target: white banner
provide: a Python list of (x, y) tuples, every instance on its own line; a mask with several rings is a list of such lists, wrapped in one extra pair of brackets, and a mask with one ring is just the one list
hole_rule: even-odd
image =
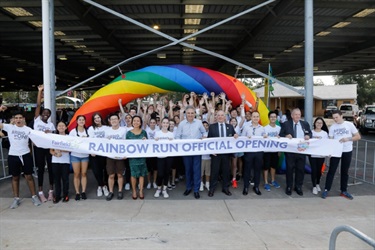
[(307, 141), (299, 139), (275, 138), (264, 138), (255, 136), (251, 138), (241, 137), (235, 139), (231, 137), (217, 138), (174, 140), (162, 140), (158, 141), (152, 140), (112, 140), (104, 138), (85, 138), (52, 134), (47, 134), (43, 132), (33, 130), (29, 136), (36, 146), (44, 148), (51, 148), (82, 153), (100, 155), (112, 158), (126, 158), (178, 156), (231, 153), (240, 152), (285, 152), (327, 156), (332, 156), (341, 157), (343, 146), (338, 140), (328, 139), (311, 139)]

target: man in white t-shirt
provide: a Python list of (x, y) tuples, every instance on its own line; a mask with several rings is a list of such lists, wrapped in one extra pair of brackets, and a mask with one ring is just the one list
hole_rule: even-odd
[(35, 206), (39, 206), (42, 204), (36, 194), (34, 180), (32, 176), (33, 170), (33, 163), (28, 142), (29, 142), (29, 135), (32, 129), (26, 126), (25, 125), (25, 119), (22, 113), (19, 112), (14, 115), (14, 125), (0, 123), (0, 130), (4, 129), (8, 133), (8, 137), (10, 142), (10, 147), (8, 155), (9, 174), (12, 175), (12, 187), (14, 199), (10, 207), (11, 209), (15, 209), (20, 205), (19, 190), (19, 186), (20, 176), (22, 172), (23, 172), (32, 196), (32, 201)]
[(353, 196), (347, 192), (348, 178), (348, 173), (351, 162), (353, 146), (353, 141), (357, 141), (361, 139), (361, 137), (357, 129), (353, 123), (348, 122), (344, 120), (342, 114), (340, 110), (335, 110), (331, 113), (335, 123), (329, 128), (329, 137), (332, 139), (338, 139), (343, 145), (343, 151), (341, 157), (331, 157), (329, 170), (327, 176), (325, 185), (325, 189), (322, 194), (322, 198), (325, 199), (328, 195), (333, 183), (334, 176), (341, 159), (340, 184), (341, 196), (351, 200), (353, 199)]

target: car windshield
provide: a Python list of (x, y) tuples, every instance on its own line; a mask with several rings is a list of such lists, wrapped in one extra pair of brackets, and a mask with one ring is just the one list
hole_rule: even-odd
[(375, 107), (367, 107), (365, 113), (366, 114), (375, 114)]
[(341, 105), (340, 110), (348, 111), (351, 111), (352, 110), (352, 106), (342, 106)]

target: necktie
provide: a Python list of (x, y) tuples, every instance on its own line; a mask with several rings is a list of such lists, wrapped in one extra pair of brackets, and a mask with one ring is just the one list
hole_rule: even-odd
[(224, 130), (222, 122), (220, 125), (220, 133), (221, 135), (219, 136), (224, 137)]
[(294, 133), (293, 137), (296, 138), (297, 138), (297, 123), (295, 123), (294, 126)]

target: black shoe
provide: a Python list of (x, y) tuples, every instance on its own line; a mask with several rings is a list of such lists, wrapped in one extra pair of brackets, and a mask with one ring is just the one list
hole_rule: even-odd
[(53, 202), (55, 204), (59, 203), (59, 202), (61, 199), (61, 197), (54, 197)]
[(253, 187), (253, 191), (258, 195), (261, 195), (261, 193), (258, 187)]
[(67, 202), (69, 201), (69, 197), (67, 194), (62, 200), (62, 202), (66, 203)]
[(195, 199), (199, 199), (200, 197), (200, 196), (199, 192), (194, 192), (194, 195)]
[(84, 192), (81, 193), (81, 198), (84, 200), (88, 199), (87, 198), (86, 193)]
[(295, 192), (300, 196), (303, 196), (303, 192), (301, 188), (294, 188)]
[(209, 191), (208, 195), (209, 197), (213, 197), (214, 196), (214, 192), (213, 191)]
[(185, 196), (188, 196), (191, 192), (191, 188), (190, 190), (184, 190), (186, 191), (182, 194)]
[(248, 195), (248, 188), (244, 188), (243, 191), (243, 195)]
[(285, 193), (290, 196), (292, 193), (291, 187), (287, 187)]
[(113, 192), (109, 192), (108, 196), (106, 198), (107, 201), (113, 200), (112, 199), (114, 195)]
[(75, 200), (78, 201), (79, 201), (81, 197), (80, 194), (77, 193), (75, 197)]
[(222, 192), (228, 196), (231, 196), (233, 194), (228, 190), (222, 190)]
[(118, 200), (122, 200), (123, 198), (123, 192), (121, 191), (119, 191), (117, 197)]

